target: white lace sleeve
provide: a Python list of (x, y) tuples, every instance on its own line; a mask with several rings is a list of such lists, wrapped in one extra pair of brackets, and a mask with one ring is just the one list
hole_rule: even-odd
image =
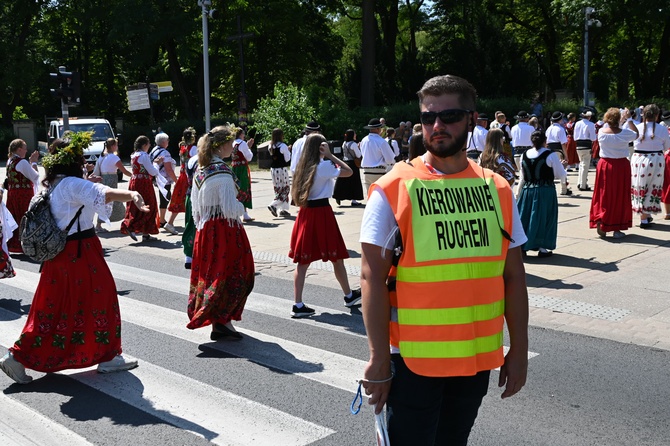
[[(69, 222), (81, 206), (84, 206), (80, 219), (83, 225), (82, 229), (85, 229), (93, 220), (94, 214), (98, 214), (101, 220), (109, 222), (108, 216), (112, 213), (112, 203), (106, 203), (106, 193), (110, 188), (102, 184), (89, 181), (81, 178), (71, 177), (65, 177), (57, 183), (52, 193), (51, 204), (52, 212), (58, 223), (59, 227), (64, 228)], [(71, 231), (76, 229), (74, 226)]]

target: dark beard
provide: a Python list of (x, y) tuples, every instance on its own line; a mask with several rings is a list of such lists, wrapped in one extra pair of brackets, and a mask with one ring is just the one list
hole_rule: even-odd
[[(465, 148), (468, 136), (468, 132), (463, 132), (450, 142), (443, 141), (441, 145), (434, 144), (429, 140), (424, 139), (424, 147), (433, 155), (440, 158), (445, 158), (453, 156), (461, 151), (466, 149)], [(432, 136), (440, 135), (440, 133), (434, 133)]]

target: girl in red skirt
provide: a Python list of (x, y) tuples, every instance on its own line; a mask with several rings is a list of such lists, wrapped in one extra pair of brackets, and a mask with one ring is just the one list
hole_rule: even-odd
[(144, 136), (139, 136), (134, 143), (134, 151), (131, 157), (132, 176), (129, 183), (128, 190), (139, 192), (144, 198), (149, 209), (149, 212), (142, 212), (130, 204), (126, 204), (126, 210), (125, 217), (121, 225), (121, 232), (128, 235), (135, 241), (137, 241), (136, 233), (143, 233), (142, 241), (146, 241), (157, 240), (149, 234), (158, 234), (158, 207), (152, 182), (152, 178), (159, 174), (158, 170), (152, 162), (148, 153), (151, 143), (148, 137)]
[(568, 113), (567, 118), (566, 129), (568, 142), (567, 145), (567, 157), (568, 169), (577, 168), (579, 163), (578, 155), (576, 149), (576, 143), (574, 139), (574, 126), (576, 122), (577, 117), (575, 113)]
[(232, 320), (239, 321), (247, 298), (253, 289), (255, 272), (252, 251), (244, 228), (239, 218), (244, 214), (244, 206), (240, 200), (240, 190), (233, 172), (225, 162), (232, 155), (236, 128), (229, 124), (217, 127), (201, 137), (198, 143), (198, 168), (193, 179), (191, 198), (193, 220), (197, 229), (193, 248), (190, 287), (187, 311), (190, 320), (186, 328), (193, 329), (212, 325), (211, 340), (225, 339), (237, 340), (243, 337), (232, 325)]
[(626, 236), (622, 231), (632, 227), (631, 181), (631, 166), (627, 158), (628, 154), (628, 143), (638, 138), (638, 130), (629, 118), (631, 113), (626, 109), (623, 116), (618, 108), (609, 108), (605, 114), (603, 121), (609, 125), (602, 127), (598, 133), (598, 139), (600, 146), (600, 158), (597, 165), (595, 182), (590, 211), (590, 228), (596, 228), (599, 236), (605, 238), (607, 232), (613, 231), (613, 237), (617, 239)]
[[(25, 158), (28, 149), (24, 140), (16, 139), (10, 143), (9, 148), (8, 159), (6, 171), (7, 179), (7, 207), (16, 222), (19, 223), (27, 210), (31, 199), (35, 193), (37, 193), (39, 177), (38, 168), (36, 163), (39, 158), (39, 151), (34, 151), (31, 155), (28, 162)], [(23, 253), (20, 241), (18, 230), (14, 230), (12, 238), (7, 241), (9, 251), (13, 253)]]
[(51, 190), (50, 209), (60, 229), (64, 229), (73, 221), (64, 250), (51, 260), (43, 263), (40, 277), (25, 325), (19, 338), (0, 361), (0, 368), (17, 383), (28, 384), (33, 378), (26, 374), (25, 368), (47, 373), (68, 369), (86, 368), (98, 364), (98, 372), (105, 373), (127, 370), (137, 366), (137, 361), (125, 359), (121, 354), (121, 322), (116, 287), (110, 271), (104, 259), (102, 247), (93, 227), (93, 220), (96, 213), (108, 220), (112, 201), (131, 202), (142, 212), (148, 212), (140, 193), (115, 189), (83, 179), (83, 147), (88, 145), (91, 136), (74, 133), (70, 143), (57, 139), (52, 146), (51, 153), (42, 160), (47, 172), (43, 185)]
[(195, 144), (195, 129), (191, 127), (184, 130), (182, 140), (179, 146), (180, 173), (176, 183), (169, 203), (168, 210), (173, 214), (181, 213), (186, 211), (185, 203), (188, 186), (188, 180), (186, 172), (186, 166), (189, 159), (197, 154), (197, 147)]
[(300, 209), (292, 230), (289, 255), (297, 265), (294, 275), (294, 303), (291, 314), (294, 319), (314, 315), (314, 310), (303, 304), (302, 297), (306, 273), (311, 262), (318, 260), (333, 262), (335, 276), (345, 295), (344, 300), (347, 307), (359, 304), (361, 299), (360, 289), (351, 290), (343, 260), (349, 256), (329, 201), (332, 196), (336, 178), (341, 177), (349, 177), (354, 172), (345, 162), (337, 158), (330, 152), (329, 146), (322, 134), (311, 134), (307, 138), (293, 178), (292, 196), (295, 203)]

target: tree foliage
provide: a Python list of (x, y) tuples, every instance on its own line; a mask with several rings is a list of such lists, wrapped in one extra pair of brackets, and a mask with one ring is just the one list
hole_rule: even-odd
[[(670, 96), (670, 5), (668, 1), (610, 0), (457, 0), (269, 0), (257, 3), (244, 0), (211, 0), (218, 17), (209, 19), (209, 69), (212, 115), (235, 116), (241, 91), (246, 93), (248, 110), (258, 119), (271, 96), (296, 89), (321, 116), (347, 116), (339, 111), (359, 107), (401, 105), (417, 100), (415, 92), (429, 76), (447, 73), (462, 75), (475, 84), (481, 96), (492, 98), (516, 97), (528, 98), (540, 92), (551, 98), (558, 90), (581, 97), (584, 67), (584, 6), (593, 6), (603, 26), (590, 28), (589, 50), (590, 87), (600, 101), (628, 101)], [(5, 0), (0, 3), (0, 62), (4, 68), (0, 73), (0, 125), (8, 127), (17, 108), (33, 119), (59, 115), (60, 103), (49, 94), (49, 74), (61, 66), (82, 73), (82, 102), (72, 115), (101, 115), (139, 126), (149, 123), (148, 111), (128, 112), (125, 87), (142, 81), (171, 81), (175, 90), (154, 103), (153, 114), (157, 122), (180, 120), (201, 123), (204, 115), (202, 11), (196, 0), (81, 0)], [(285, 130), (303, 128), (306, 115), (283, 116)], [(251, 34), (238, 41), (237, 34)], [(244, 84), (240, 62), (243, 56)]]

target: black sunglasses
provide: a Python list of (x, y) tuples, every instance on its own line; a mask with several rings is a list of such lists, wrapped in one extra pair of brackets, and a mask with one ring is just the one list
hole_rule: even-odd
[(468, 114), (473, 113), (473, 111), (465, 109), (448, 109), (437, 112), (421, 112), (420, 117), (421, 123), (427, 125), (433, 125), (438, 117), (443, 124), (448, 124), (455, 123), (460, 121)]

